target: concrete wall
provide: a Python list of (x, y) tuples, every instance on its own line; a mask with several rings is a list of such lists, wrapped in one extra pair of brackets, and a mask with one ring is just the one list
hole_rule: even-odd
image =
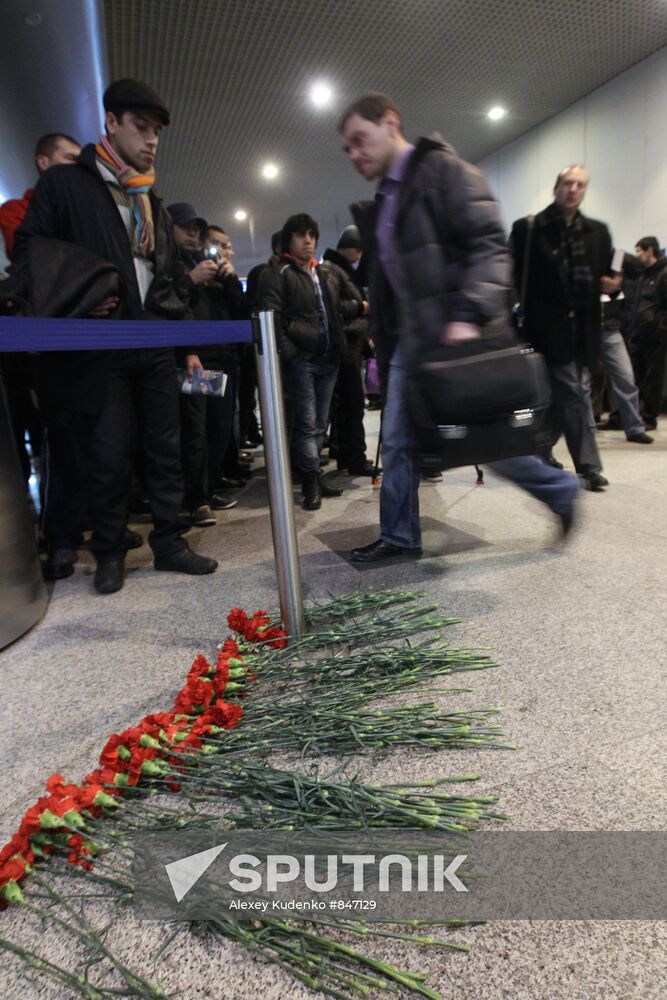
[[(36, 139), (49, 132), (62, 131), (73, 136), (83, 143), (97, 138), (103, 125), (102, 94), (107, 82), (106, 60), (104, 52), (100, 0), (28, 0), (0, 0), (0, 192), (0, 201), (22, 196), (25, 189), (34, 185), (37, 175), (33, 157)], [(4, 243), (0, 237), (0, 270), (5, 266)]]
[(637, 240), (645, 235), (656, 235), (663, 246), (667, 245), (667, 47), (653, 55), (578, 102), (562, 113), (480, 162), (495, 196), (499, 199), (505, 224), (508, 229), (515, 218), (541, 210), (551, 201), (554, 180), (562, 167), (573, 162), (585, 162), (592, 176), (583, 209), (586, 214), (604, 221), (609, 225), (615, 246), (632, 251)]

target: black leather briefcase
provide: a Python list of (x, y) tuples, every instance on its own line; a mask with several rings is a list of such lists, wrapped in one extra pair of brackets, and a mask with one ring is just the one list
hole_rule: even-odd
[(444, 469), (475, 464), (479, 465), (507, 458), (538, 453), (549, 448), (552, 438), (549, 410), (551, 401), (550, 383), (545, 360), (529, 346), (514, 344), (494, 350), (488, 350), (483, 339), (455, 348), (441, 347), (421, 356), (409, 381), (408, 399), (412, 416), (418, 430), (417, 449), (424, 467)]

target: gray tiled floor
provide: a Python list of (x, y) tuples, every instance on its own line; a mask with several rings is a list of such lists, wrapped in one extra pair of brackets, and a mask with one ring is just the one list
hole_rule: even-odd
[[(667, 432), (661, 430), (653, 447), (629, 446), (621, 434), (599, 434), (600, 446), (611, 486), (605, 493), (582, 495), (578, 530), (564, 551), (552, 546), (556, 527), (547, 511), (507, 483), (488, 475), (486, 486), (475, 488), (472, 468), (448, 473), (442, 485), (425, 485), (421, 491), (426, 556), (422, 561), (360, 570), (343, 557), (348, 548), (377, 537), (378, 493), (367, 480), (340, 478), (347, 491), (312, 514), (296, 509), (305, 593), (315, 597), (378, 585), (422, 587), (430, 600), (464, 621), (448, 630), (448, 638), (463, 646), (489, 646), (502, 668), (462, 675), (434, 686), (472, 687), (472, 694), (431, 696), (446, 706), (502, 707), (502, 724), (517, 750), (429, 755), (403, 751), (378, 761), (361, 760), (361, 772), (376, 782), (425, 778), (474, 771), (482, 775), (479, 788), (499, 793), (513, 829), (663, 830), (667, 825), (667, 724), (665, 614), (667, 607)], [(210, 651), (225, 632), (225, 616), (232, 606), (276, 608), (275, 580), (263, 478), (259, 472), (231, 511), (220, 513), (218, 527), (191, 532), (193, 547), (222, 560), (214, 577), (195, 579), (154, 573), (146, 547), (131, 554), (125, 590), (107, 599), (93, 594), (90, 555), (84, 554), (73, 578), (56, 585), (46, 617), (31, 633), (0, 655), (0, 683), (3, 693), (0, 733), (0, 837), (5, 838), (52, 770), (77, 780), (93, 765), (106, 734), (170, 703), (195, 653)], [(658, 1000), (667, 995), (667, 927), (665, 923), (498, 923), (446, 936), (475, 946), (469, 957), (396, 945), (374, 945), (376, 955), (428, 972), (430, 986), (467, 1000)], [(234, 969), (234, 1000), (263, 995), (269, 1000), (313, 995), (278, 971), (256, 963), (233, 947), (208, 948), (196, 941), (177, 940), (162, 961), (163, 984), (188, 1000), (207, 996), (207, 982), (225, 982)], [(149, 954), (161, 936), (155, 927), (136, 928), (129, 923), (116, 931), (119, 945), (150, 970)], [(0, 994), (8, 1000), (66, 996), (54, 991), (42, 994), (20, 983), (12, 966), (0, 973)], [(2, 914), (0, 924), (11, 938), (16, 915)], [(371, 448), (378, 415), (368, 414)]]

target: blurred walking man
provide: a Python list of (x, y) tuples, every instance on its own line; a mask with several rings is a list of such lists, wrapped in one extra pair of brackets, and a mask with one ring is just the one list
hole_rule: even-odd
[[(484, 326), (506, 308), (509, 279), (509, 256), (497, 209), (480, 172), (462, 159), (438, 136), (420, 139), (414, 147), (404, 137), (399, 109), (385, 94), (371, 93), (349, 107), (339, 121), (344, 151), (363, 178), (380, 181), (377, 200), (352, 207), (370, 262), (370, 306), (386, 397), (384, 408), (382, 454), (383, 476), (380, 500), (380, 539), (351, 553), (354, 561), (373, 562), (397, 556), (420, 556), (421, 548), (418, 495), (420, 469), (414, 452), (415, 430), (408, 407), (406, 381), (412, 358), (428, 347), (443, 343), (452, 345), (481, 337)], [(534, 456), (491, 463), (491, 468), (545, 502), (557, 514), (564, 535), (570, 529), (578, 486), (576, 477), (553, 468)]]

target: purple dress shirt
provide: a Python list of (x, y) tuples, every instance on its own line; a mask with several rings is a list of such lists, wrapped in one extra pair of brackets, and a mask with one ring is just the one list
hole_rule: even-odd
[(399, 299), (405, 297), (405, 283), (399, 254), (396, 246), (394, 228), (399, 206), (400, 191), (409, 158), (415, 147), (410, 144), (396, 157), (389, 171), (382, 180), (378, 188), (379, 208), (377, 216), (375, 233), (377, 242), (379, 258), (388, 281), (394, 293)]

